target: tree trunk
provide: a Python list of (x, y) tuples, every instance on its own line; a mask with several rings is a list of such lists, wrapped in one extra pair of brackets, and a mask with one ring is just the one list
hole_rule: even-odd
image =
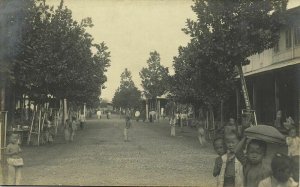
[(223, 109), (223, 100), (221, 100), (220, 108), (221, 106), (220, 111), (221, 109), (220, 114), (221, 112), (220, 116), (221, 114), (221, 121), (220, 119), (221, 123), (221, 127), (222, 127), (224, 126), (223, 121), (224, 123)]
[(5, 111), (5, 87), (3, 86), (0, 90), (0, 109), (1, 111)]

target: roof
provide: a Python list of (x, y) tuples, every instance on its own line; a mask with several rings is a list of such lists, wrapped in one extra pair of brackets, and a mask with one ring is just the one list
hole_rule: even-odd
[(263, 68), (258, 69), (248, 72), (244, 73), (244, 76), (247, 76), (260, 73), (269, 71), (285, 67), (295, 65), (300, 64), (300, 58), (296, 58), (294, 59), (285, 61), (271, 64), (271, 65), (263, 67)]

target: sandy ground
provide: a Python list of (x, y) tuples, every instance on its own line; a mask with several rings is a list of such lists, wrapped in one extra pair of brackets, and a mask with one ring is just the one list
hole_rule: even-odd
[(66, 144), (63, 140), (61, 134), (53, 145), (45, 145), (38, 147), (23, 147), (23, 156), (25, 164), (23, 171), (23, 184), (30, 185), (160, 185), (167, 186), (171, 185), (182, 186), (215, 186), (215, 181), (212, 175), (212, 171), (215, 155), (211, 145), (205, 147), (201, 147), (197, 139), (195, 129), (186, 126), (182, 134), (179, 128), (176, 129), (176, 137), (170, 137), (170, 129), (165, 119), (158, 123), (154, 123), (134, 122), (129, 132), (130, 142), (123, 142), (123, 130), (125, 123), (123, 119), (113, 115), (111, 119), (91, 119), (86, 122), (86, 129), (78, 131), (74, 142)]

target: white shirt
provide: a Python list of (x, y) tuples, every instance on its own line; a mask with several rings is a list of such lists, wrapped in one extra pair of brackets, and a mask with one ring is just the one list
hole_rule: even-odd
[(293, 178), (289, 178), (287, 182), (283, 184), (278, 183), (278, 181), (273, 177), (269, 177), (263, 180), (259, 183), (258, 187), (298, 187), (298, 183), (293, 180)]
[(286, 140), (286, 142), (288, 146), (288, 155), (290, 156), (294, 156), (299, 155), (300, 148), (299, 150), (300, 144), (300, 138), (298, 137), (287, 137)]

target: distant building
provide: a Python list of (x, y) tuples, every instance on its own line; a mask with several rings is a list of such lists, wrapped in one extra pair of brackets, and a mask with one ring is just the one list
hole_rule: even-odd
[[(243, 68), (247, 85), (252, 108), (256, 110), (257, 119), (259, 123), (272, 125), (275, 119), (277, 110), (281, 110), (283, 114), (283, 118), (290, 116), (294, 119), (295, 123), (300, 123), (299, 119), (300, 103), (300, 6), (287, 10), (288, 16), (288, 25), (280, 29), (280, 38), (278, 44), (272, 49), (266, 50), (263, 52), (249, 57), (251, 63)], [(237, 104), (236, 111), (241, 111), (244, 106), (244, 101), (241, 94), (237, 94), (236, 103)], [(239, 112), (236, 116), (240, 117)]]

